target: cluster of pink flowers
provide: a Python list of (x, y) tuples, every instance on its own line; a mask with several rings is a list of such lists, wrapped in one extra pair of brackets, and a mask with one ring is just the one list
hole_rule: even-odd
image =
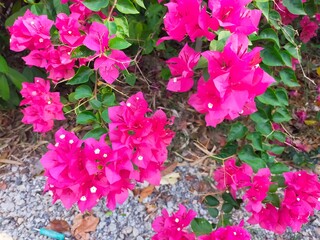
[(140, 170), (135, 172), (135, 178), (142, 183), (145, 179), (152, 184), (159, 185), (161, 178), (160, 172), (163, 164), (167, 157), (167, 147), (170, 143), (175, 133), (165, 127), (166, 125), (171, 124), (172, 120), (168, 120), (165, 114), (162, 110), (158, 110), (150, 117), (146, 116), (147, 113), (151, 111), (141, 92), (140, 92), (130, 97), (126, 102), (121, 102), (119, 106), (109, 108), (109, 115), (111, 122), (109, 125), (109, 134), (113, 149), (117, 150), (125, 146), (131, 155), (133, 164), (137, 166)]
[[(35, 15), (28, 9), (23, 17), (18, 17), (13, 26), (8, 28), (11, 36), (10, 41), (10, 49), (14, 51), (22, 51), (26, 49), (30, 50), (29, 54), (23, 58), (25, 62), (28, 66), (34, 66), (44, 68), (49, 74), (48, 78), (52, 79), (56, 83), (63, 79), (69, 79), (73, 77), (75, 73), (74, 68), (80, 67), (95, 59), (94, 68), (99, 71), (102, 78), (110, 84), (114, 82), (119, 75), (119, 70), (124, 70), (130, 65), (130, 58), (123, 52), (119, 50), (110, 50), (108, 45), (109, 39), (115, 37), (110, 35), (107, 27), (101, 23), (88, 21), (91, 15), (98, 14), (102, 19), (107, 17), (100, 12), (93, 12), (82, 4), (81, 1), (75, 1), (70, 7), (71, 14), (69, 16), (64, 13), (58, 13), (55, 23), (44, 15), (39, 16)], [(71, 52), (82, 44), (95, 52), (91, 56), (84, 58), (71, 58)], [(52, 42), (50, 31), (53, 26), (57, 27), (59, 38), (58, 42)]]
[(153, 184), (160, 184), (162, 166), (167, 157), (167, 148), (175, 134), (166, 128), (168, 121), (164, 112), (160, 110), (156, 111), (152, 117), (146, 117), (145, 114), (150, 111), (141, 91), (128, 99), (126, 103), (122, 102), (121, 106), (117, 106), (109, 108), (110, 118), (113, 122), (109, 124), (109, 137), (112, 144), (112, 148), (105, 143), (105, 135), (98, 141), (90, 138), (85, 140), (78, 139), (74, 133), (61, 129), (55, 133), (55, 139), (56, 143), (48, 146), (49, 151), (42, 157), (41, 162), (44, 167), (47, 178), (46, 190), (53, 191), (54, 202), (60, 199), (66, 208), (70, 208), (73, 204), (77, 204), (81, 211), (89, 210), (96, 205), (100, 198), (107, 197), (107, 207), (111, 209), (115, 208), (117, 203), (121, 204), (128, 198), (128, 190), (133, 188), (136, 182), (142, 182), (146, 180)]
[(245, 229), (241, 225), (239, 226), (231, 226), (221, 227), (214, 231), (209, 235), (205, 236), (201, 236), (197, 239), (202, 240), (239, 240), (237, 239), (246, 240), (250, 240), (251, 238), (250, 233)]
[(152, 240), (174, 240), (178, 239), (183, 240), (193, 240), (197, 239), (201, 240), (230, 240), (237, 239), (250, 240), (250, 235), (248, 231), (242, 228), (243, 222), (238, 226), (233, 226), (221, 227), (211, 233), (212, 234), (200, 236), (197, 238), (194, 233), (190, 233), (187, 229), (189, 225), (196, 215), (196, 212), (192, 210), (187, 210), (184, 206), (180, 204), (178, 211), (169, 215), (168, 211), (165, 209), (162, 210), (162, 215), (156, 218), (152, 223), (152, 227), (156, 233), (152, 238)]
[(178, 239), (191, 240), (195, 240), (195, 234), (188, 232), (186, 229), (191, 222), (196, 216), (196, 212), (192, 210), (187, 211), (185, 207), (180, 204), (179, 209), (176, 213), (174, 213), (170, 216), (167, 210), (165, 209), (162, 210), (162, 216), (157, 217), (152, 223), (152, 227), (156, 233), (152, 238), (152, 240), (173, 240)]
[(49, 131), (53, 128), (54, 120), (61, 120), (65, 119), (62, 111), (63, 105), (60, 101), (60, 92), (50, 92), (50, 82), (45, 80), (41, 78), (34, 78), (34, 83), (30, 83), (26, 82), (22, 83), (22, 87), (21, 94), (24, 99), (21, 101), (20, 105), (29, 105), (22, 110), (24, 116), (22, 122), (26, 124), (33, 124), (33, 128), (35, 132), (39, 132), (44, 133)]
[(166, 4), (168, 11), (164, 19), (165, 29), (169, 36), (160, 39), (160, 41), (172, 39), (182, 41), (187, 34), (193, 42), (198, 37), (204, 36), (209, 40), (213, 40), (214, 36), (211, 30), (216, 30), (221, 27), (227, 30), (231, 33), (223, 52), (213, 51), (208, 51), (201, 53), (196, 52), (186, 44), (180, 53), (178, 57), (169, 59), (167, 63), (173, 76), (169, 81), (167, 89), (176, 92), (185, 92), (190, 90), (193, 86), (193, 69), (197, 64), (201, 55), (208, 60), (208, 71), (211, 77), (206, 81), (202, 76), (198, 83), (197, 92), (191, 96), (188, 103), (199, 112), (206, 115), (205, 119), (208, 126), (214, 127), (225, 119), (232, 120), (243, 114), (247, 115), (256, 111), (254, 99), (257, 96), (263, 94), (269, 85), (275, 80), (258, 66), (261, 61), (260, 54), (261, 48), (255, 48), (248, 52), (249, 41), (247, 37), (250, 34), (258, 30), (257, 26), (260, 20), (261, 14), (261, 10), (252, 10), (246, 7), (252, 0), (210, 0), (208, 3), (209, 12), (201, 0), (173, 0)]
[(249, 174), (252, 173), (251, 167), (245, 163), (240, 166), (235, 166), (235, 159), (230, 159), (225, 162), (224, 166), (218, 169), (214, 173), (214, 179), (218, 183), (217, 188), (221, 190), (231, 189), (230, 190), (234, 198), (236, 198), (236, 189), (245, 189), (245, 193), (242, 198), (246, 203), (245, 209), (252, 214), (248, 221), (251, 224), (258, 224), (263, 228), (281, 234), (285, 231), (287, 227), (291, 227), (294, 232), (300, 231), (302, 225), (308, 222), (309, 217), (314, 214), (314, 209), (320, 210), (320, 184), (317, 175), (308, 173), (305, 171), (291, 172), (287, 172), (283, 174), (286, 186), (284, 196), (279, 208), (275, 207), (270, 203), (263, 203), (268, 194), (269, 188), (272, 184), (270, 170), (267, 168), (260, 169), (251, 179)]

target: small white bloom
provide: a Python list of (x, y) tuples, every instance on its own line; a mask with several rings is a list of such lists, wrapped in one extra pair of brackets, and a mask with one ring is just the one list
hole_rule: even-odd
[(105, 153), (106, 154), (103, 154), (104, 159), (105, 158), (109, 155)]
[(131, 103), (127, 103), (126, 106), (129, 107), (131, 106)]
[(95, 155), (96, 154), (99, 154), (100, 152), (100, 148), (99, 150), (98, 148), (94, 150)]
[(138, 156), (138, 160), (141, 161), (143, 160), (143, 156), (139, 155), (141, 156)]
[(75, 141), (71, 139), (70, 141), (69, 139), (69, 144), (73, 144), (74, 142)]
[(51, 104), (52, 102), (50, 100), (46, 103)]
[(40, 44), (41, 43), (44, 41), (41, 37), (39, 40)]
[(208, 108), (211, 109), (213, 108), (213, 104), (212, 103), (208, 103)]
[(86, 201), (87, 200), (85, 196), (83, 196), (79, 199), (82, 201)]
[(92, 193), (96, 193), (97, 189), (95, 186), (92, 186), (90, 189), (91, 194)]
[(64, 139), (65, 137), (64, 133), (63, 135), (62, 133), (60, 136), (60, 139)]
[(178, 217), (177, 219), (176, 217), (175, 222), (178, 223), (179, 221)]
[(174, 84), (175, 83), (177, 82), (177, 78), (175, 76), (173, 79)]

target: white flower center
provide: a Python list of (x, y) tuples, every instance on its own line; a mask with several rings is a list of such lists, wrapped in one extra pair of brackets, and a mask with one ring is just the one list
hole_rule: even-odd
[(180, 227), (176, 229), (179, 231), (182, 229)]
[(95, 155), (96, 154), (99, 154), (100, 152), (100, 148), (99, 150), (98, 148), (94, 150)]
[(106, 154), (103, 154), (104, 159), (105, 158), (109, 155), (105, 153)]
[(71, 52), (66, 53), (69, 55), (71, 55)]
[(64, 139), (65, 137), (64, 133), (63, 135), (62, 133), (60, 136), (60, 139)]
[(68, 31), (68, 34), (72, 34), (72, 31)]
[(178, 217), (177, 219), (176, 217), (175, 222), (178, 223), (179, 221)]
[(139, 97), (136, 97), (136, 100), (139, 100)]
[(69, 140), (69, 144), (73, 144), (75, 142), (72, 140), (73, 139)]
[(211, 109), (213, 108), (213, 104), (212, 103), (208, 103), (208, 108)]
[(300, 201), (300, 200), (299, 196), (296, 200), (299, 201)]
[(50, 104), (53, 102), (49, 101), (46, 103)]
[(33, 21), (31, 21), (30, 24), (33, 25), (36, 23)]
[(141, 156), (138, 156), (138, 160), (141, 161), (143, 160), (143, 156), (139, 155)]
[(126, 106), (129, 107), (131, 106), (131, 103), (127, 103)]
[(52, 188), (55, 186), (51, 184), (50, 183), (49, 187)]
[(301, 175), (299, 172), (298, 176), (300, 177)]
[(36, 96), (37, 94), (37, 92), (36, 91), (32, 91), (31, 95), (32, 93), (32, 96)]
[(57, 143), (56, 142), (55, 147), (58, 147), (59, 145), (59, 143)]
[(242, 109), (239, 113), (239, 114), (243, 114), (244, 111)]
[(320, 202), (320, 196), (317, 200)]
[(238, 234), (235, 232), (232, 233), (236, 236)]
[(177, 82), (177, 78), (175, 76), (173, 79), (174, 84), (175, 83)]
[(82, 201), (86, 201), (87, 200), (85, 196), (83, 196), (79, 199)]
[(95, 186), (92, 186), (90, 189), (91, 194), (92, 193), (96, 193), (97, 189)]
[(40, 43), (44, 42), (44, 41), (41, 37), (39, 40)]

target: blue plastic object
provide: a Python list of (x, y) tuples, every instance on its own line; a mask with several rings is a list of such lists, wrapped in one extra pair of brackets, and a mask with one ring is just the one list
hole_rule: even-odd
[(34, 228), (34, 230), (38, 231), (40, 234), (48, 237), (53, 239), (60, 240), (64, 240), (66, 239), (64, 234), (51, 230), (44, 228), (39, 228), (41, 229)]

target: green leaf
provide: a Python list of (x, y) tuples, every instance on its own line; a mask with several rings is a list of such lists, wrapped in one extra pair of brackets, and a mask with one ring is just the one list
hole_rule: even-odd
[(241, 138), (244, 137), (248, 130), (246, 126), (245, 126), (239, 122), (232, 124), (227, 140), (228, 142), (236, 140)]
[(87, 98), (92, 97), (92, 89), (87, 85), (82, 85), (76, 88), (74, 98), (77, 100), (84, 98)]
[(1, 54), (0, 56), (0, 73), (7, 73), (9, 72), (9, 68), (7, 63), (5, 59)]
[(285, 25), (280, 27), (285, 37), (291, 44), (295, 45), (295, 36), (297, 33), (295, 29), (290, 25)]
[(1, 98), (6, 101), (8, 101), (10, 98), (10, 89), (8, 81), (6, 76), (2, 73), (0, 73), (0, 98)]
[(108, 110), (109, 109), (105, 109), (101, 114), (102, 119), (107, 123), (110, 123), (111, 121), (109, 117)]
[(117, 26), (115, 22), (113, 21), (107, 21), (103, 24), (108, 28), (109, 32), (109, 35), (113, 35), (117, 33)]
[(233, 205), (228, 203), (224, 203), (222, 206), (222, 211), (225, 213), (230, 213), (233, 209)]
[(219, 214), (219, 210), (216, 208), (208, 208), (208, 212), (211, 217), (216, 218)]
[(118, 0), (116, 5), (116, 9), (122, 13), (125, 14), (139, 14), (139, 13), (133, 4), (130, 0)]
[(275, 123), (279, 123), (286, 122), (290, 121), (292, 118), (291, 119), (291, 114), (289, 112), (286, 108), (278, 108), (273, 114), (272, 119)]
[(281, 187), (286, 187), (285, 181), (285, 177), (284, 179), (283, 175), (279, 175), (275, 176), (272, 176), (271, 179), (272, 182), (277, 183), (278, 186)]
[(271, 40), (276, 43), (279, 48), (280, 48), (280, 45), (278, 35), (272, 28), (269, 28), (265, 29), (261, 32), (260, 33), (258, 37), (259, 37), (259, 39)]
[(86, 66), (81, 66), (77, 71), (74, 77), (68, 81), (67, 82), (66, 84), (71, 85), (75, 85), (84, 83), (88, 82), (90, 77), (94, 72), (93, 70)]
[(82, 3), (88, 8), (93, 11), (99, 11), (103, 8), (107, 7), (109, 3), (109, 0), (84, 0)]
[(285, 50), (293, 57), (299, 60), (300, 62), (301, 60), (301, 56), (299, 52), (298, 47), (296, 47), (292, 44), (291, 43), (287, 43), (284, 47)]
[(107, 130), (103, 128), (99, 127), (94, 129), (93, 129), (86, 133), (82, 139), (93, 138), (99, 140), (102, 135), (108, 132), (107, 131)]
[[(238, 146), (237, 142), (235, 141), (231, 142), (227, 142), (227, 144), (222, 148), (220, 152), (217, 156), (217, 157), (222, 158), (227, 158), (235, 154), (236, 154)], [(214, 156), (213, 157), (214, 159)]]
[(94, 114), (90, 111), (84, 111), (82, 112), (77, 115), (76, 122), (78, 124), (88, 124), (94, 122), (98, 121), (97, 120)]
[(128, 73), (130, 74), (126, 74), (125, 76), (125, 80), (130, 86), (134, 86), (136, 82), (137, 78), (134, 74)]
[(145, 6), (143, 0), (134, 0), (135, 3), (141, 7), (145, 9), (147, 8)]
[(250, 115), (251, 120), (252, 120), (257, 123), (261, 123), (261, 124), (265, 123), (269, 121), (269, 118), (265, 111), (261, 110), (258, 110), (258, 111)]
[(280, 146), (276, 145), (272, 145), (268, 151), (273, 153), (277, 155), (278, 155), (282, 154), (285, 148), (285, 147)]
[(16, 70), (12, 68), (9, 68), (8, 73), (6, 75), (16, 87), (17, 89), (21, 90), (22, 86), (22, 82), (28, 82), (28, 79), (22, 74)]
[(115, 96), (116, 95), (112, 92), (110, 93), (108, 93), (103, 96), (102, 103), (106, 106), (108, 107), (116, 105)]
[(261, 10), (263, 14), (266, 18), (268, 21), (270, 8), (269, 0), (256, 0), (255, 3), (256, 1), (256, 6)]
[(301, 0), (283, 0), (283, 5), (292, 13), (298, 15), (306, 15), (305, 10), (304, 12), (303, 4)]
[(274, 206), (279, 208), (280, 206), (280, 200), (278, 195), (273, 193), (268, 193), (267, 197), (263, 200), (263, 203), (267, 203), (268, 202), (273, 204), (271, 205), (275, 205)]
[(123, 39), (119, 37), (116, 37), (109, 40), (109, 47), (112, 49), (116, 49), (120, 50), (128, 48), (130, 45), (131, 47), (131, 43), (130, 43), (124, 39)]
[(272, 27), (273, 26), (275, 29), (279, 30), (281, 27), (281, 17), (278, 11), (274, 10), (270, 10), (269, 13), (269, 21)]
[(260, 151), (263, 150), (262, 145), (262, 137), (260, 133), (258, 132), (252, 132), (254, 133), (250, 133), (247, 137), (247, 139), (251, 140), (252, 144), (252, 145), (255, 149)]
[(196, 235), (197, 236), (203, 235), (211, 233), (212, 229), (212, 226), (206, 219), (202, 218), (196, 218), (191, 222), (191, 226), (192, 230)]
[(261, 52), (261, 55), (263, 63), (269, 66), (283, 66), (284, 64), (282, 57), (279, 51), (276, 47), (271, 45), (267, 45)]
[(117, 28), (117, 32), (124, 36), (125, 38), (125, 36), (129, 37), (129, 25), (127, 19), (123, 16), (119, 16), (121, 17), (114, 17), (114, 23), (116, 24)]
[(287, 91), (285, 89), (281, 88), (277, 88), (275, 91), (276, 96), (278, 101), (281, 107), (282, 106), (286, 106), (290, 105), (288, 103), (288, 98)]
[(282, 82), (289, 87), (299, 87), (300, 85), (297, 81), (297, 79), (294, 70), (287, 68), (282, 70), (281, 70), (279, 74)]
[(60, 13), (64, 13), (68, 15), (70, 14), (70, 12), (69, 8), (67, 4), (61, 4), (61, 0), (53, 0), (53, 4), (56, 14)]
[(256, 130), (262, 134), (262, 135), (267, 136), (271, 133), (272, 133), (273, 130), (272, 125), (270, 121), (267, 122), (262, 124), (256, 124), (255, 129), (256, 127)]
[(206, 205), (211, 206), (209, 207), (214, 207), (219, 205), (219, 202), (217, 198), (213, 196), (209, 195), (205, 197), (205, 201)]
[(71, 54), (71, 58), (85, 58), (89, 56), (91, 56), (95, 54), (95, 51), (90, 50), (90, 49), (83, 45), (80, 46), (72, 50)]
[(285, 65), (286, 66), (287, 66), (291, 68), (292, 66), (292, 59), (289, 53), (285, 50), (280, 50), (279, 52)]
[(254, 153), (254, 151), (251, 145), (245, 145), (238, 154), (239, 159), (244, 162), (250, 165), (256, 173), (259, 169), (267, 167), (266, 166), (266, 163)]
[(272, 139), (273, 138), (281, 142), (285, 142), (286, 138), (286, 135), (282, 132), (278, 131), (274, 131), (272, 135)]
[(236, 208), (240, 207), (240, 205), (238, 201), (236, 201), (230, 193), (224, 192), (222, 195), (222, 197), (225, 202), (230, 204)]
[(102, 104), (99, 100), (95, 99), (93, 99), (89, 101), (90, 106), (94, 109), (97, 110), (101, 108)]
[(290, 171), (290, 169), (284, 164), (279, 162), (277, 163), (276, 163), (270, 166), (269, 168), (272, 174), (282, 174), (282, 173)]

